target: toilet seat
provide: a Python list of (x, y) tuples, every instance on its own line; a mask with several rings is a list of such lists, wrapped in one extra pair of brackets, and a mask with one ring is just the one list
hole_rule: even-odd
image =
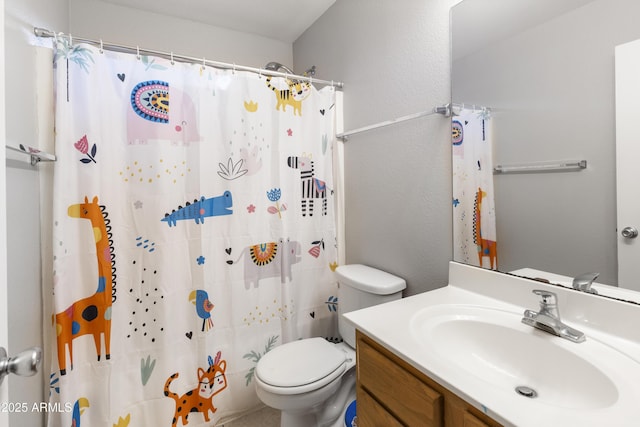
[(255, 370), (256, 379), (262, 388), (272, 393), (284, 395), (306, 393), (323, 387), (342, 375), (346, 368), (348, 356), (340, 347), (321, 338), (309, 338), (288, 343), (273, 349), (262, 357)]

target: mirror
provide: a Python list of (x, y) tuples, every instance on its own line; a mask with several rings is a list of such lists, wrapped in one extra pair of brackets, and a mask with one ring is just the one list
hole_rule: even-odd
[[(452, 8), (452, 98), (454, 130), (454, 158), (456, 157), (455, 136), (456, 106), (480, 111), (478, 107), (488, 107), (487, 130), (492, 132), (492, 167), (586, 160), (586, 169), (530, 171), (523, 173), (491, 173), (495, 207), (495, 237), (497, 244), (497, 270), (525, 275), (537, 274), (526, 269), (550, 272), (571, 278), (587, 272), (599, 272), (597, 282), (618, 287), (616, 212), (615, 47), (640, 38), (640, 28), (637, 24), (640, 6), (636, 0), (464, 0)], [(455, 252), (453, 260), (478, 265), (476, 250), (469, 245), (468, 250)], [(472, 174), (483, 165), (474, 161), (461, 173)], [(457, 193), (454, 187), (454, 224)], [(488, 267), (489, 257), (484, 257), (484, 268)], [(625, 295), (640, 294), (624, 290)]]

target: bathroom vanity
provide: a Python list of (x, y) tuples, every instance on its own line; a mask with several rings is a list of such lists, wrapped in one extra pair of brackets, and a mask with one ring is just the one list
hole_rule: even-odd
[[(443, 288), (343, 315), (357, 328), (357, 409), (359, 426), (398, 426), (403, 425), (455, 427), (506, 426), (530, 427), (542, 425), (573, 426), (634, 425), (640, 417), (640, 332), (630, 319), (640, 319), (640, 305), (600, 297), (580, 291), (452, 262), (449, 273), (449, 285)], [(554, 294), (562, 323), (585, 334), (584, 342), (574, 342), (522, 322), (525, 311), (542, 310), (540, 292)]]
[(394, 426), (457, 427), (485, 427), (502, 425), (487, 416), (465, 401), (363, 333), (357, 332), (357, 396), (358, 426)]

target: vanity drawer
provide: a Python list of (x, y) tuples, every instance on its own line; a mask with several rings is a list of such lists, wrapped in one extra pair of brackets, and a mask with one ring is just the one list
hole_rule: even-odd
[[(376, 349), (360, 336), (357, 342), (357, 373), (359, 386), (371, 395), (375, 400), (404, 425), (414, 426), (439, 427), (443, 426), (443, 396), (438, 392), (395, 363)], [(377, 420), (374, 424), (363, 423), (362, 426), (373, 425), (380, 425)], [(360, 414), (364, 412), (359, 410), (359, 421)]]
[(356, 329), (358, 419), (360, 427), (393, 427), (401, 425), (411, 427), (502, 427), (501, 424), (492, 419), (387, 349), (360, 331)]
[(469, 412), (465, 412), (464, 414), (463, 421), (463, 427), (491, 427), (486, 423), (481, 420)]
[(369, 394), (363, 388), (359, 387), (357, 390), (357, 405), (358, 427), (374, 426), (395, 427), (404, 427), (404, 425), (400, 422), (382, 406)]

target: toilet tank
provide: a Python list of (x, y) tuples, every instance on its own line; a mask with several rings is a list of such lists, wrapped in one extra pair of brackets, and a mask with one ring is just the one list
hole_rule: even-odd
[(355, 327), (345, 320), (342, 315), (349, 312), (387, 302), (400, 299), (402, 295), (402, 291), (406, 286), (405, 280), (386, 272), (361, 264), (342, 265), (335, 270), (338, 281), (338, 317), (339, 332), (343, 340), (355, 349)]

